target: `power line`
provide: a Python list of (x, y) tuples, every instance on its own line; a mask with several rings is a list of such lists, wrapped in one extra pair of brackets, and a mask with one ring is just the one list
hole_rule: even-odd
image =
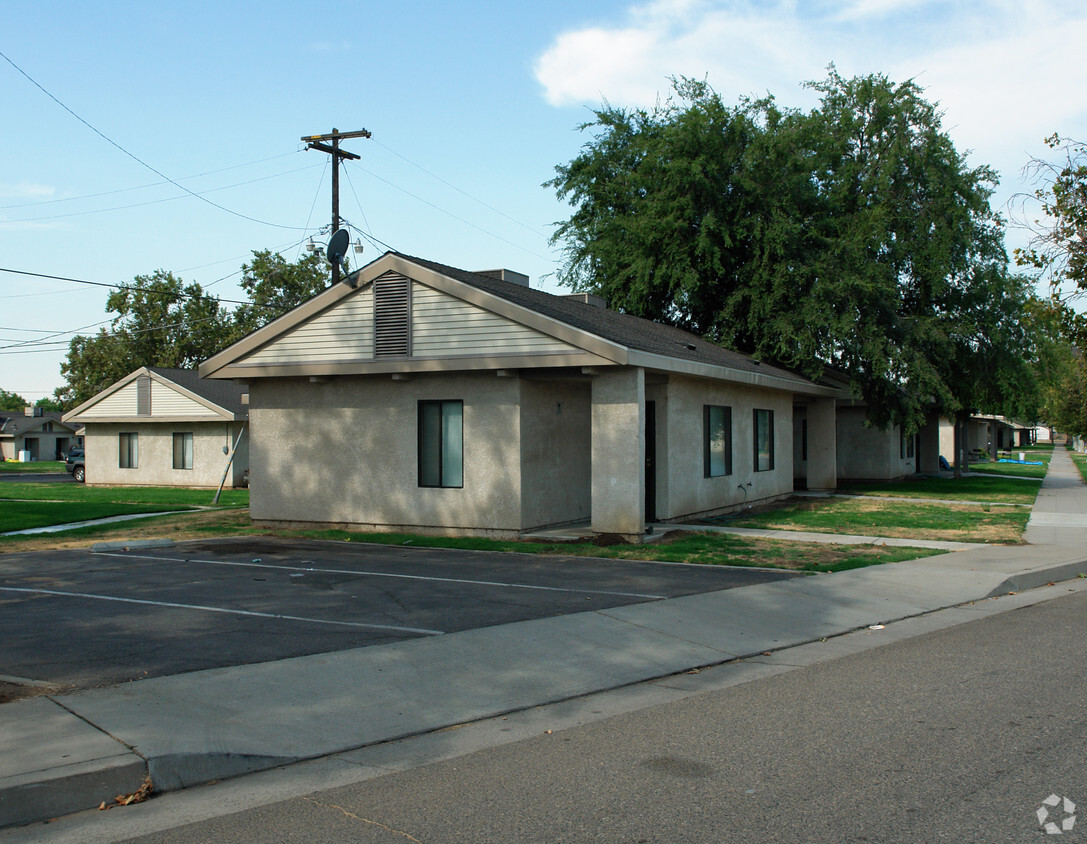
[(247, 301), (225, 299), (199, 294), (191, 294), (183, 292), (175, 293), (168, 293), (164, 291), (143, 291), (138, 287), (132, 285), (109, 283), (59, 276), (4, 267), (0, 267), (0, 272), (5, 272), (34, 277), (68, 282), (117, 290), (143, 292), (151, 292), (161, 295), (169, 295), (176, 299), (184, 298), (209, 299), (222, 303), (242, 305), (251, 305), (254, 303)]
[(546, 235), (528, 224), (522, 222), (446, 180), (378, 141), (374, 141), (374, 143), (405, 162), (438, 181), (477, 203), (538, 236), (546, 237)]
[[(72, 197), (44, 200), (0, 206), (0, 210), (72, 202), (146, 189), (163, 185), (169, 182), (160, 182), (153, 183)], [(283, 153), (265, 158), (191, 175), (179, 178), (179, 180), (186, 180), (199, 178), (245, 167), (299, 154), (301, 150), (295, 150), (288, 153)]]
[[(61, 219), (79, 216), (83, 216), (141, 207), (175, 201), (187, 198), (183, 195), (169, 197), (121, 206), (51, 215), (28, 218), (4, 219), (0, 223), (30, 222)], [(197, 196), (203, 198), (205, 194), (217, 192), (272, 179), (309, 169), (317, 166), (312, 164), (299, 168), (211, 189), (201, 192), (194, 192), (186, 189), (188, 195)], [(282, 227), (284, 228), (299, 229), (299, 227)]]
[(69, 114), (101, 138), (127, 156), (179, 189), (209, 205), (237, 217), (260, 224), (285, 229), (298, 229), (298, 227), (281, 225), (246, 215), (214, 202), (188, 189), (123, 147), (100, 131), (66, 105), (34, 79), (5, 54), (0, 51), (0, 57), (6, 61), (30, 82)]
[(464, 224), (513, 247), (545, 260), (550, 260), (548, 257), (507, 239), (452, 213), (382, 177), (360, 165), (352, 164), (354, 166), (376, 179), (400, 191), (422, 203)]

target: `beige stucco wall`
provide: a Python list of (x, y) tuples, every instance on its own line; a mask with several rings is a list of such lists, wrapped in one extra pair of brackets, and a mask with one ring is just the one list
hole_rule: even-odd
[(890, 425), (885, 429), (865, 425), (866, 412), (864, 407), (838, 406), (837, 411), (837, 450), (838, 476), (840, 480), (892, 480), (917, 473), (916, 446), (912, 457), (903, 456), (900, 426)]
[(591, 425), (591, 385), (587, 382), (568, 379), (543, 381), (521, 379), (520, 384), (521, 401), (520, 416), (521, 471), (521, 522), (524, 529), (589, 520), (591, 515), (591, 470), (592, 448)]
[[(667, 453), (667, 461), (658, 461), (658, 518), (663, 520), (735, 510), (748, 504), (789, 494), (793, 487), (793, 432), (792, 413), (793, 397), (791, 393), (697, 379), (674, 377), (667, 384), (665, 401), (657, 398), (658, 428), (657, 454)], [(732, 407), (732, 474), (713, 478), (704, 478), (703, 429), (703, 408), (706, 404)], [(757, 472), (754, 468), (753, 409), (773, 410), (775, 454), (773, 470)]]
[[(88, 423), (85, 441), (86, 482), (91, 485), (138, 485), (145, 486), (218, 487), (226, 465), (227, 456), (222, 449), (232, 445), (242, 422), (217, 421), (213, 422), (129, 423)], [(173, 469), (173, 435), (176, 431), (193, 433), (193, 470)], [(226, 481), (226, 487), (241, 487), (248, 463), (249, 451), (247, 433), (241, 441)], [(119, 435), (123, 432), (138, 433), (137, 468), (119, 469)]]
[[(521, 511), (518, 420), (519, 379), (486, 374), (421, 375), (405, 381), (394, 381), (388, 376), (353, 376), (312, 383), (305, 379), (255, 379), (250, 385), (251, 461), (251, 516), (258, 521), (325, 523), (369, 528), (514, 533), (520, 529)], [(464, 401), (464, 488), (423, 488), (418, 485), (417, 403), (422, 399)]]

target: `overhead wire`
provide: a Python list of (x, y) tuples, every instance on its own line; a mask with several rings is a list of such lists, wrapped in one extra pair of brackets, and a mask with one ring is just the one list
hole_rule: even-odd
[(396, 189), (418, 201), (464, 224), (517, 249), (545, 260), (549, 260), (548, 256), (543, 255), (533, 250), (518, 244), (452, 213), (382, 177), (353, 161), (344, 164), (355, 167), (370, 176)]
[[(66, 197), (0, 206), (0, 210), (72, 202), (157, 187), (169, 183), (165, 181), (158, 182), (71, 197)], [(242, 168), (289, 156), (298, 155), (301, 150), (294, 151), (239, 164), (178, 178), (180, 181), (194, 179)]]
[(190, 190), (151, 165), (103, 133), (75, 112), (39, 83), (4, 53), (0, 51), (0, 56), (32, 84), (78, 121), (112, 146), (139, 164), (186, 193), (209, 205), (234, 216), (263, 225), (279, 228), (297, 230), (298, 227), (274, 223), (244, 214), (217, 203)]
[[(187, 198), (186, 194), (120, 206), (36, 217), (4, 219), (0, 223), (32, 222), (61, 219), (129, 209), (175, 201)], [(197, 196), (202, 198), (206, 194), (213, 193), (276, 178), (316, 167), (315, 163), (303, 167), (228, 185), (218, 187), (199, 192), (194, 192), (186, 189), (187, 196)], [(295, 229), (299, 227), (283, 227)]]
[(532, 233), (546, 238), (548, 236), (531, 226), (513, 217), (492, 205), (466, 191), (409, 159), (403, 155), (377, 140), (372, 140), (373, 143), (434, 179), (456, 191), (466, 197)]

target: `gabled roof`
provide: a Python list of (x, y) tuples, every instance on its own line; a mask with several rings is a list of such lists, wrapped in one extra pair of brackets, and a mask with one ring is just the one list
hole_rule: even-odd
[(39, 416), (26, 416), (25, 413), (3, 412), (0, 416), (0, 437), (16, 437), (40, 429), (46, 422), (51, 421), (74, 432), (75, 426), (68, 425), (62, 421), (62, 414), (55, 412), (46, 412)]
[[(779, 388), (815, 395), (834, 395), (837, 390), (816, 384), (796, 374), (717, 345), (678, 328), (610, 310), (481, 274), (394, 252), (388, 252), (348, 277), (359, 289), (345, 283), (319, 293), (315, 297), (203, 363), (199, 372), (208, 378), (261, 377), (262, 373), (244, 365), (246, 357), (364, 288), (384, 273), (395, 272), (560, 340), (588, 353), (582, 357), (548, 365), (631, 365)], [(376, 361), (353, 365), (339, 364), (336, 368), (296, 365), (289, 373), (284, 366), (266, 375), (296, 375), (341, 374), (394, 371)], [(411, 371), (413, 360), (399, 362), (398, 370)], [(509, 361), (495, 364), (495, 368), (518, 365)], [(418, 362), (417, 367), (434, 370), (435, 366)], [(460, 358), (450, 368), (465, 365)]]
[[(64, 421), (79, 424), (94, 422), (185, 421), (240, 420), (245, 418), (247, 410), (243, 398), (246, 392), (246, 387), (227, 381), (202, 379), (196, 370), (158, 367), (141, 367), (64, 415)], [(161, 393), (158, 402), (152, 402), (151, 413), (141, 415), (126, 410), (116, 402), (126, 388), (133, 389), (140, 376), (144, 376), (166, 391)], [(161, 413), (155, 413), (155, 403), (162, 404), (164, 396), (168, 398), (168, 407)]]

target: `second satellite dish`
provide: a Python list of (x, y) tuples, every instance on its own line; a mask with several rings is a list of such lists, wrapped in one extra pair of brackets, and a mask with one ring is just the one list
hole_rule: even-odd
[(341, 262), (348, 250), (350, 238), (349, 233), (346, 229), (340, 229), (333, 234), (329, 241), (326, 252), (327, 258), (330, 264), (337, 265)]

